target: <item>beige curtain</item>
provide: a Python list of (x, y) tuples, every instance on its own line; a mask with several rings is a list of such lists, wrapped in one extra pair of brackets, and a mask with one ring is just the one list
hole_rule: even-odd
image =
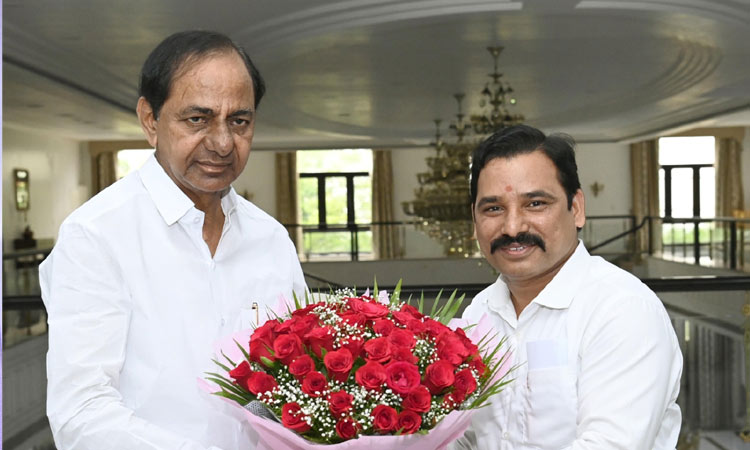
[(741, 156), (742, 146), (735, 138), (721, 138), (716, 140), (716, 215), (720, 217), (729, 217), (733, 216), (734, 212), (744, 208), (743, 190), (741, 168)]
[(110, 152), (103, 152), (98, 154), (92, 158), (93, 168), (92, 166), (93, 178), (92, 183), (93, 195), (101, 191), (116, 181), (116, 152)]
[[(658, 145), (657, 140), (647, 140), (630, 145), (631, 161), (632, 207), (632, 212), (635, 217), (637, 226), (646, 216), (659, 217), (659, 178)], [(639, 253), (647, 252), (649, 248), (649, 228), (648, 223), (639, 230), (635, 237), (635, 250)], [(656, 252), (661, 251), (661, 220), (651, 220), (651, 229), (652, 249)]]
[[(742, 146), (736, 138), (716, 138), (716, 169), (715, 173), (716, 179), (716, 217), (742, 217), (744, 205), (741, 166), (741, 156)], [(727, 223), (717, 225), (723, 229), (723, 239), (725, 248), (729, 249), (731, 229)], [(724, 251), (724, 263), (730, 263), (730, 252)], [(743, 252), (737, 252), (740, 256), (739, 266), (743, 266), (745, 261)], [(741, 246), (744, 241), (741, 227), (740, 226), (738, 240)]]
[(302, 230), (299, 225), (299, 215), (297, 183), (296, 152), (277, 152), (275, 156), (275, 161), (276, 218), (286, 227), (298, 253), (301, 253), (302, 237)]
[[(372, 219), (374, 223), (394, 221), (393, 192), (393, 174), (391, 156), (391, 150), (374, 150), (373, 155), (372, 198)], [(395, 225), (373, 225), (373, 251), (376, 259), (393, 259), (401, 256), (398, 239), (398, 233)]]

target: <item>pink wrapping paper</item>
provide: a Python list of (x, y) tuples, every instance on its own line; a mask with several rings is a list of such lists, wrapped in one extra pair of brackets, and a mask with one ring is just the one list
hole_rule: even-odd
[[(258, 450), (276, 450), (287, 449), (292, 450), (325, 449), (381, 449), (386, 446), (391, 450), (402, 450), (444, 449), (450, 443), (461, 437), (471, 423), (471, 418), (475, 410), (453, 411), (425, 435), (417, 434), (398, 436), (386, 435), (362, 436), (337, 444), (319, 444), (308, 441), (279, 423), (253, 414), (235, 402), (221, 397), (216, 397), (217, 402), (222, 400), (231, 404), (242, 412), (259, 436)], [(249, 329), (241, 331), (219, 341), (215, 345), (217, 360), (226, 364), (221, 352), (238, 364), (245, 358), (235, 342), (245, 346), (254, 330)], [(469, 331), (468, 335), (475, 343), (492, 330), (491, 321), (484, 315), (479, 323)], [(218, 391), (218, 387), (199, 378), (198, 383), (202, 389), (210, 393)], [(450, 324), (451, 328), (469, 325), (464, 319), (453, 319)], [(499, 372), (498, 378), (506, 373), (510, 367), (510, 358), (507, 358)], [(499, 341), (499, 337), (491, 344), (496, 345)], [(217, 371), (222, 372), (218, 366)]]

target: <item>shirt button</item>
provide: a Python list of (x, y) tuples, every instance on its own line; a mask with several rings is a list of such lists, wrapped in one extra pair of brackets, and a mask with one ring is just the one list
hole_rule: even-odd
[(212, 260), (210, 264), (210, 267), (212, 270), (215, 269), (215, 265), (216, 267), (215, 261)]
[(226, 325), (225, 324), (226, 322), (224, 318), (221, 318), (221, 325), (222, 327)]
[(509, 434), (506, 430), (506, 432), (504, 432), (502, 436), (503, 436), (504, 439), (508, 439), (509, 438)]

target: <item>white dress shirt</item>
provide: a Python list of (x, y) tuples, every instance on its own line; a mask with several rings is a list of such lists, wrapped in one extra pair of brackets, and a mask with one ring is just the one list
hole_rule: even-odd
[(475, 323), (487, 312), (497, 332), (508, 337), (508, 346), (513, 350), (513, 364), (519, 365), (512, 374), (513, 382), (492, 400), (491, 407), (476, 411), (469, 436), (477, 442), (463, 441), (463, 445), (483, 450), (496, 449), (520, 450), (529, 449), (589, 449), (658, 450), (675, 449), (681, 423), (680, 410), (676, 403), (682, 367), (682, 357), (673, 327), (662, 304), (655, 294), (635, 277), (600, 258), (591, 256), (580, 242), (577, 249), (554, 278), (517, 317), (508, 288), (502, 277), (475, 297), (462, 316)]
[(172, 181), (153, 157), (140, 169), (100, 193), (71, 214), (62, 224), (54, 250), (41, 266), (41, 288), (49, 320), (48, 387), (47, 412), (57, 447), (61, 450), (154, 450), (249, 449), (254, 447), (252, 431), (233, 415), (232, 407), (199, 389), (197, 381), (207, 371), (215, 371), (213, 344), (222, 337), (253, 325), (257, 316), (252, 303), (258, 302), (262, 322), (266, 305), (274, 306), (280, 296), (304, 295), (305, 285), (297, 255), (284, 227), (231, 189), (220, 201), (226, 219), (214, 257), (202, 237), (204, 215)]

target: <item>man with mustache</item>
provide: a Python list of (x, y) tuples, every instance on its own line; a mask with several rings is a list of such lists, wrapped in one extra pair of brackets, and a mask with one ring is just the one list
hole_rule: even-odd
[(476, 323), (486, 314), (500, 336), (507, 336), (515, 371), (511, 374), (515, 381), (493, 399), (490, 406), (475, 413), (472, 428), (459, 445), (480, 449), (619, 449), (628, 450), (675, 449), (681, 422), (680, 408), (676, 405), (683, 358), (669, 318), (658, 297), (634, 276), (598, 257), (591, 257), (577, 236), (585, 221), (584, 196), (579, 182), (572, 138), (565, 135), (546, 135), (533, 127), (520, 125), (503, 129), (487, 139), (474, 151), (471, 172), (471, 198), (476, 237), (483, 255), (500, 274), (498, 280), (475, 297), (463, 316)]
[(56, 246), (41, 268), (42, 295), (49, 317), (48, 389), (47, 414), (58, 450), (241, 450), (254, 448), (254, 437), (241, 417), (235, 417), (231, 406), (200, 390), (197, 379), (218, 368), (212, 361), (215, 341), (240, 329), (251, 327), (281, 296), (304, 295), (305, 283), (295, 249), (286, 231), (277, 221), (238, 195), (230, 185), (244, 169), (250, 153), (258, 104), (265, 90), (263, 80), (245, 51), (225, 35), (206, 31), (186, 31), (167, 37), (148, 56), (141, 72), (137, 116), (155, 153), (142, 168), (110, 186), (71, 214), (62, 224)]

